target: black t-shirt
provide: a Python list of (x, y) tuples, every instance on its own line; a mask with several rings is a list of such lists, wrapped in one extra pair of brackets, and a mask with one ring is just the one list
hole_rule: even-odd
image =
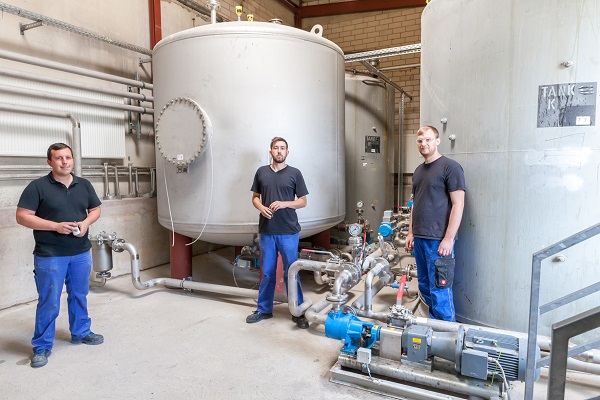
[[(43, 219), (58, 222), (76, 222), (84, 220), (87, 216), (87, 210), (98, 207), (102, 204), (89, 181), (83, 178), (74, 176), (69, 188), (54, 179), (51, 173), (33, 181), (24, 189), (17, 206), (36, 212), (35, 215)], [(33, 254), (41, 257), (58, 256), (72, 256), (88, 251), (91, 246), (87, 233), (81, 237), (76, 237), (71, 234), (66, 235), (51, 231), (34, 230), (35, 246)]]
[[(299, 198), (307, 195), (308, 191), (301, 172), (297, 169), (288, 165), (283, 169), (276, 172), (268, 165), (259, 168), (256, 173), (254, 179), (251, 189), (252, 192), (260, 194), (262, 204), (267, 207), (275, 201), (293, 201), (297, 197)], [(267, 219), (261, 214), (259, 220), (259, 233), (272, 234), (294, 234), (300, 232), (300, 227), (295, 209), (289, 208), (276, 210), (271, 219)]]
[(463, 169), (459, 163), (447, 157), (443, 156), (428, 164), (420, 164), (416, 169), (412, 178), (414, 200), (412, 212), (412, 233), (416, 237), (439, 240), (443, 239), (448, 225), (450, 213), (452, 206), (449, 193), (458, 190), (466, 190), (465, 178)]

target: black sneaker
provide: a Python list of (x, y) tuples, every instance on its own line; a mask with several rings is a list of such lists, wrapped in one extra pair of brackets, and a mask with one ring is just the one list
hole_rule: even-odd
[(246, 322), (249, 323), (255, 323), (260, 321), (264, 319), (268, 319), (273, 317), (273, 313), (262, 313), (258, 311), (254, 311), (253, 313), (246, 318)]
[(89, 334), (82, 338), (77, 339), (72, 337), (71, 343), (76, 344), (80, 344), (82, 343), (88, 345), (98, 345), (103, 343), (104, 339), (102, 335), (93, 333), (94, 332), (90, 332)]
[(301, 329), (306, 329), (309, 327), (309, 323), (305, 316), (303, 315), (299, 316), (301, 317), (292, 316), (292, 321)]
[(51, 354), (51, 350), (43, 349), (42, 349), (35, 352), (31, 358), (31, 367), (34, 368), (38, 368), (44, 366), (48, 363), (48, 358)]

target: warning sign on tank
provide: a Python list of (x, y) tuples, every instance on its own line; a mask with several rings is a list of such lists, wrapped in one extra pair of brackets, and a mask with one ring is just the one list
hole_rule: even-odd
[(539, 86), (538, 101), (538, 127), (588, 126), (595, 126), (597, 87), (597, 82), (585, 82), (581, 83), (575, 83), (544, 85)]
[(365, 136), (365, 153), (370, 154), (380, 153), (381, 152), (380, 147), (380, 137), (378, 136)]

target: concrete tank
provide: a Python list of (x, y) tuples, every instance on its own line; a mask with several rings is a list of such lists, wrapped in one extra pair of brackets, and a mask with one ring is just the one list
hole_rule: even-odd
[[(457, 319), (526, 332), (528, 328), (532, 254), (600, 221), (600, 131), (597, 118), (600, 71), (600, 43), (598, 33), (600, 10), (595, 1), (569, 0), (505, 0), (435, 0), (427, 6), (422, 14), (421, 105), (421, 123), (437, 126), (441, 133), (441, 152), (460, 162), (465, 170), (467, 182), (466, 207), (456, 246), (458, 260), (454, 291)], [(560, 253), (565, 257), (542, 262), (541, 305), (599, 281), (600, 238), (596, 237)], [(551, 323), (590, 309), (600, 304), (600, 297), (597, 293), (540, 317), (540, 333), (549, 335)], [(445, 126), (439, 121), (448, 118)]]
[(271, 23), (249, 22), (230, 22), (201, 26), (171, 35), (158, 43), (153, 51), (158, 198), (159, 222), (165, 227), (187, 236), (210, 242), (229, 245), (250, 245), (257, 230), (259, 212), (252, 206), (250, 189), (256, 169), (269, 163), (269, 143), (274, 136), (282, 136), (288, 141), (290, 153), (286, 162), (302, 171), (309, 191), (307, 207), (298, 211), (303, 237), (320, 232), (342, 221), (345, 213), (344, 194), (344, 60), (341, 48), (321, 36), (322, 31), (318, 25), (310, 32)]
[(382, 219), (383, 211), (393, 207), (393, 167), (394, 163), (393, 144), (393, 132), (395, 111), (394, 90), (379, 79), (368, 76), (351, 73), (345, 73), (345, 127), (346, 181), (346, 221), (355, 222), (357, 218), (357, 202), (363, 202), (363, 216), (371, 223), (371, 227), (376, 233)]

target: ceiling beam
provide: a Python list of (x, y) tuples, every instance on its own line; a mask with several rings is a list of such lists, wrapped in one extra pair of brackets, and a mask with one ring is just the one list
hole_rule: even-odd
[(346, 14), (386, 10), (419, 7), (426, 5), (426, 0), (355, 0), (353, 1), (333, 3), (311, 6), (302, 6), (297, 8), (297, 17), (301, 19), (306, 18), (328, 16)]
[(295, 13), (297, 12), (297, 7), (296, 7), (291, 4), (286, 0), (276, 0), (284, 6), (289, 10)]

